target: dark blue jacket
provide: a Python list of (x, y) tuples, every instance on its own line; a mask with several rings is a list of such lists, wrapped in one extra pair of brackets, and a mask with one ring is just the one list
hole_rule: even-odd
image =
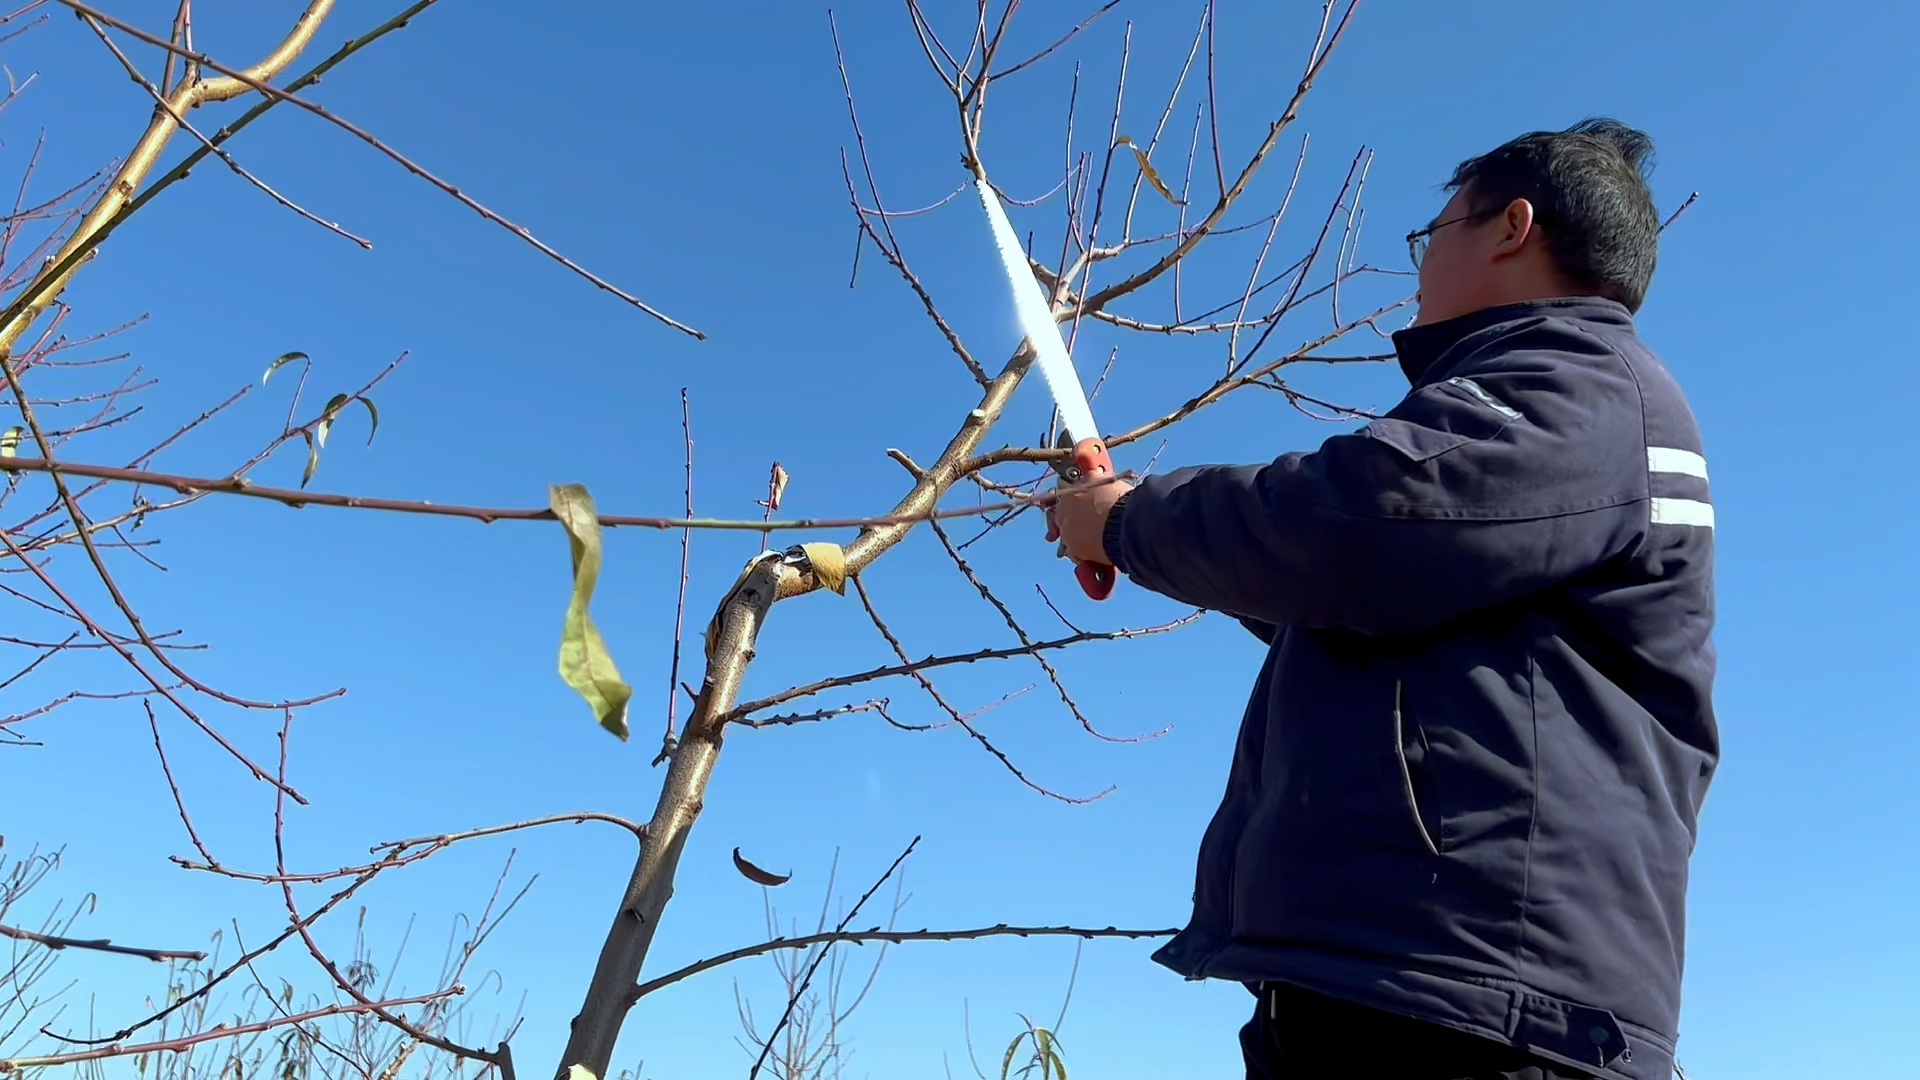
[(1118, 504), (1105, 533), (1109, 558), (1136, 583), (1185, 602), (1235, 615), (1271, 643), (1241, 727), (1224, 798), (1201, 843), (1191, 924), (1154, 957), (1189, 978), (1281, 981), (1510, 1043), (1611, 1076), (1669, 1080), (1677, 1031), (1687, 875), (1699, 810), (1720, 749), (1711, 702), (1713, 517), (1699, 432), (1675, 379), (1638, 338), (1626, 308), (1601, 298), (1570, 298), (1505, 305), (1393, 336), (1411, 393), (1380, 420), (1262, 466), (1189, 468), (1147, 479)]

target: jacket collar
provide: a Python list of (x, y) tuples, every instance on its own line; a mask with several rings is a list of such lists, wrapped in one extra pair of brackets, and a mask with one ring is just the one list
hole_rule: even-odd
[(1546, 317), (1552, 317), (1629, 329), (1633, 326), (1632, 317), (1623, 304), (1598, 296), (1576, 296), (1527, 301), (1489, 307), (1437, 323), (1413, 326), (1394, 333), (1392, 339), (1402, 369), (1411, 384), (1418, 386), (1434, 363), (1468, 336), (1503, 324)]

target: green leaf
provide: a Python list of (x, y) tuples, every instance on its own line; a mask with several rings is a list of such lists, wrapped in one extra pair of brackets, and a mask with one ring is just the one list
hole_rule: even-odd
[(299, 486), (304, 489), (316, 471), (319, 459), (319, 449), (312, 433), (303, 430), (302, 434), (306, 441), (308, 449), (307, 460)]
[(287, 352), (276, 358), (268, 367), (262, 375), (262, 386), (265, 386), (268, 380), (275, 370), (288, 363), (298, 361), (307, 361), (311, 358), (303, 352)]
[(568, 533), (574, 584), (565, 615), (558, 664), (559, 675), (590, 705), (600, 725), (624, 741), (629, 737), (627, 713), (632, 690), (621, 678), (602, 637), (589, 616), (588, 609), (601, 565), (600, 526), (591, 496), (582, 484), (549, 485), (549, 506)]
[(351, 400), (350, 395), (339, 393), (330, 398), (322, 410), (322, 416), (316, 427), (316, 438), (319, 446), (324, 447), (329, 430), (337, 414), (338, 410)]
[(1178, 206), (1186, 205), (1184, 200), (1175, 198), (1152, 165), (1146, 153), (1126, 135), (1120, 135), (1116, 140), (1116, 145), (1125, 145), (1131, 150), (1142, 174), (1156, 191), (1171, 204)]
[(18, 446), (24, 434), (24, 428), (19, 425), (13, 425), (0, 434), (0, 457), (12, 457), (17, 456)]
[(1059, 1080), (1067, 1080), (1067, 1072), (1063, 1061), (1059, 1053), (1059, 1046), (1057, 1038), (1053, 1033), (1044, 1029), (1039, 1029), (1043, 1080), (1050, 1073)]
[(575, 1064), (568, 1067), (567, 1080), (598, 1080), (597, 1076), (587, 1066), (580, 1064)]
[(356, 395), (356, 399), (364, 405), (370, 416), (370, 430), (367, 445), (371, 445), (378, 426), (379, 418), (378, 412), (373, 401), (363, 395)]
[(1007, 1080), (1010, 1074), (1012, 1060), (1020, 1044), (1027, 1036), (1026, 1031), (1017, 1034), (1008, 1047), (1003, 1057), (1003, 1061), (1000, 1075), (1002, 1080)]

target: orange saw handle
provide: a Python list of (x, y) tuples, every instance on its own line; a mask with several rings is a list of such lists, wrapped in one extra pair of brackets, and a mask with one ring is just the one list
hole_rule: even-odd
[[(1087, 438), (1075, 443), (1071, 460), (1055, 466), (1064, 483), (1079, 483), (1092, 478), (1115, 475), (1109, 451), (1099, 438)], [(1107, 599), (1114, 589), (1117, 579), (1117, 569), (1111, 565), (1087, 562), (1075, 562), (1075, 578), (1088, 597), (1096, 601)]]

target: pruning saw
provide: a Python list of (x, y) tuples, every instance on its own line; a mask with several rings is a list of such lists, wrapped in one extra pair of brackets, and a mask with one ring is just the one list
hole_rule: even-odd
[[(1090, 405), (1042, 286), (1033, 274), (1003, 207), (981, 168), (976, 168), (974, 184), (989, 222), (1021, 329), (1057, 407), (1063, 430), (1059, 445), (1072, 447), (1071, 457), (1052, 464), (1064, 483), (1078, 483), (1090, 477), (1111, 476), (1114, 472), (1108, 450), (1095, 425)], [(1084, 592), (1095, 601), (1110, 596), (1117, 578), (1114, 566), (1076, 561), (1075, 575)]]

